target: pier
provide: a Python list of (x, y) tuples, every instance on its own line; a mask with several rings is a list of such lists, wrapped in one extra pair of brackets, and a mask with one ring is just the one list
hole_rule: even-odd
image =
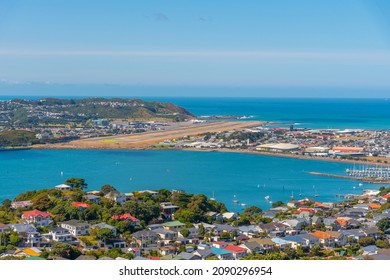
[(307, 172), (312, 175), (319, 176), (327, 177), (344, 179), (360, 181), (376, 184), (390, 184), (390, 178), (382, 178), (362, 177), (357, 177), (340, 175), (324, 173), (314, 172)]

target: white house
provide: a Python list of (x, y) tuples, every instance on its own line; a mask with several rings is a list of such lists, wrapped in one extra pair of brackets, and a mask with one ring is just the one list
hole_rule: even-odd
[(69, 190), (73, 189), (72, 188), (71, 186), (65, 184), (61, 184), (56, 186), (53, 188), (64, 191)]
[(122, 202), (123, 204), (126, 200), (126, 195), (117, 191), (111, 191), (104, 196), (106, 198), (114, 201), (121, 204)]
[(66, 229), (69, 230), (70, 234), (74, 236), (87, 235), (90, 228), (90, 225), (87, 223), (81, 221), (75, 220), (68, 220), (70, 221), (62, 222), (60, 225), (61, 227)]

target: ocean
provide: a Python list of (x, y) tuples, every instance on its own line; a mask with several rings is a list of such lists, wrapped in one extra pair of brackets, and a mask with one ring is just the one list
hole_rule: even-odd
[[(24, 150), (26, 151), (4, 152), (0, 153), (0, 201), (6, 198), (12, 199), (18, 194), (25, 191), (34, 189), (51, 188), (62, 183), (69, 177), (83, 177), (88, 184), (88, 190), (99, 190), (102, 185), (107, 184), (114, 185), (119, 191), (126, 192), (147, 189), (153, 190), (163, 188), (170, 190), (175, 189), (181, 189), (193, 194), (202, 193), (225, 203), (230, 211), (242, 211), (242, 204), (258, 206), (263, 209), (270, 209), (270, 203), (264, 198), (270, 195), (270, 200), (287, 202), (291, 196), (298, 198), (319, 196), (315, 198), (323, 202), (338, 201), (334, 194), (358, 194), (367, 188), (378, 188), (380, 185), (366, 184), (360, 186), (357, 181), (324, 177), (319, 177), (306, 173), (312, 171), (339, 174), (343, 174), (346, 168), (351, 168), (350, 164), (335, 162), (313, 161), (297, 159), (238, 153), (219, 152), (173, 151), (78, 150)], [(235, 197), (240, 203), (232, 203)]]
[[(277, 122), (277, 126), (289, 127), (292, 122), (298, 128), (325, 128), (352, 129), (356, 128), (367, 129), (390, 129), (390, 100), (383, 98), (379, 99), (343, 99), (331, 98), (327, 99), (315, 98), (230, 98), (215, 97), (209, 98), (204, 97), (200, 98), (178, 97), (144, 97), (141, 99), (171, 102), (184, 107), (197, 116), (224, 115), (240, 115), (253, 116), (250, 120), (255, 120)], [(10, 96), (0, 96), (0, 100), (9, 100), (16, 97)], [(32, 97), (18, 96), (18, 98), (29, 98), (37, 99), (42, 97), (36, 96)], [(82, 96), (72, 97), (68, 95), (61, 98), (82, 98)]]

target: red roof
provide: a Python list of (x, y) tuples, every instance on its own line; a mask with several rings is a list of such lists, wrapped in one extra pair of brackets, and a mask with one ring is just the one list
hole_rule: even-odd
[(31, 218), (31, 217), (35, 218), (39, 216), (43, 217), (44, 218), (50, 217), (51, 215), (51, 214), (47, 212), (43, 212), (39, 210), (35, 209), (35, 210), (25, 212), (22, 216), (22, 218)]
[(300, 213), (303, 212), (315, 213), (315, 210), (311, 208), (299, 208), (298, 210)]
[(92, 205), (86, 203), (80, 202), (72, 202), (72, 203), (71, 205), (77, 208), (88, 208)]
[(387, 194), (383, 196), (381, 197), (385, 199), (386, 199), (390, 198), (390, 193)]
[(247, 250), (243, 248), (235, 245), (229, 245), (225, 247), (225, 250), (231, 251), (235, 253), (245, 252)]
[(139, 220), (130, 214), (128, 213), (127, 213), (120, 215), (116, 215), (112, 216), (112, 219), (117, 220), (129, 220), (133, 222), (139, 222)]

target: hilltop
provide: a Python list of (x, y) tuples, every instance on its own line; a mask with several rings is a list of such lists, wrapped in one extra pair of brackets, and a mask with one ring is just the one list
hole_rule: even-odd
[(50, 126), (67, 124), (80, 125), (86, 124), (90, 121), (96, 119), (143, 119), (163, 119), (169, 121), (181, 121), (194, 118), (194, 115), (185, 109), (172, 103), (152, 101), (144, 101), (139, 99), (125, 98), (94, 98), (72, 99), (44, 98), (36, 100), (12, 99), (14, 100), (0, 102), (0, 121), (4, 126), (15, 127), (23, 127), (30, 128), (39, 125), (46, 125)]

